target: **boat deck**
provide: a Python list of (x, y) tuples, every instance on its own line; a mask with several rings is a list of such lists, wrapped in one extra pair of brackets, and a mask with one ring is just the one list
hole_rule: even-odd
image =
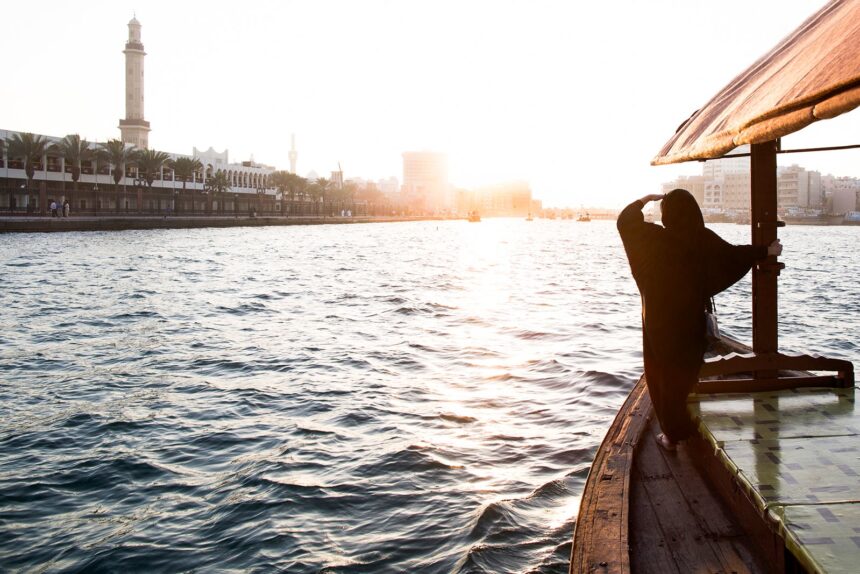
[(680, 445), (676, 452), (668, 453), (657, 446), (654, 437), (659, 433), (643, 376), (621, 408), (598, 451), (585, 487), (575, 531), (570, 568), (572, 574), (592, 573), (687, 574), (694, 572), (749, 574), (773, 572), (756, 545), (741, 526), (739, 519), (723, 501), (720, 493), (707, 480), (699, 455), (713, 450), (701, 439)]
[(740, 488), (764, 521), (784, 539), (786, 548), (807, 572), (858, 572), (860, 562), (860, 413), (855, 408), (858, 387), (841, 389), (810, 388), (769, 392), (690, 396), (690, 407), (700, 418), (699, 430), (706, 443), (715, 450), (716, 459)]
[(676, 452), (667, 452), (658, 447), (653, 437), (659, 432), (643, 377), (631, 392), (599, 448), (584, 491), (574, 537), (570, 573), (662, 573), (859, 572), (860, 553), (860, 412), (855, 410), (858, 388), (809, 388), (753, 393), (691, 395), (688, 405), (699, 420), (699, 434), (681, 444)]
[(696, 458), (692, 452), (695, 443), (687, 442), (679, 444), (676, 452), (665, 452), (653, 439), (660, 431), (655, 417), (651, 418), (636, 453), (631, 481), (630, 521), (631, 571), (638, 574), (681, 573), (695, 572), (747, 574), (769, 572), (769, 568), (749, 539), (737, 518), (720, 500), (719, 495), (698, 470)]

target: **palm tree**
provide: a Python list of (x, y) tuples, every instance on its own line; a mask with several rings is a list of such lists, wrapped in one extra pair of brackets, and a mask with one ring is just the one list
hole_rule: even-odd
[[(114, 179), (117, 198), (116, 210), (120, 211), (119, 182), (125, 177), (126, 165), (134, 160), (136, 156), (136, 148), (130, 144), (126, 144), (120, 140), (113, 139), (103, 144), (99, 144), (104, 154), (104, 158), (111, 164), (112, 168), (111, 172)], [(122, 190), (125, 194), (125, 183)], [(139, 199), (138, 210), (141, 207)]]
[(346, 182), (340, 192), (341, 208), (343, 209), (347, 205), (349, 205), (349, 211), (354, 215), (356, 215), (355, 211), (355, 197), (358, 190), (357, 184), (353, 182)]
[[(208, 179), (206, 183), (206, 188), (213, 198), (219, 197), (231, 189), (231, 187), (227, 173), (219, 169), (215, 174)], [(223, 211), (223, 198), (219, 203), (219, 211)], [(207, 205), (211, 206), (211, 198)]]
[(300, 176), (294, 173), (290, 173), (286, 176), (287, 182), (287, 186), (291, 204), (291, 208), (294, 204), (295, 198), (297, 194), (302, 194), (306, 189), (308, 184), (307, 179)]
[(100, 209), (100, 198), (98, 185), (99, 163), (109, 163), (107, 154), (102, 147), (102, 144), (96, 143), (94, 148), (90, 148), (88, 151), (88, 155), (92, 158), (93, 163), (94, 187), (94, 193), (95, 195), (93, 208), (97, 213)]
[(281, 214), (284, 214), (286, 207), (286, 203), (285, 199), (288, 187), (287, 180), (287, 176), (289, 172), (281, 170), (272, 173), (269, 177), (269, 185), (276, 188), (280, 194), (281, 200)]
[[(170, 160), (170, 156), (164, 152), (146, 149), (136, 151), (134, 158), (138, 166), (138, 177), (144, 181), (148, 190), (150, 191), (156, 176), (160, 174), (162, 169)], [(138, 204), (142, 204), (142, 190), (138, 186)]]
[[(173, 169), (175, 177), (181, 178), (183, 183), (183, 196), (185, 195), (186, 187), (186, 183), (189, 178), (193, 178), (195, 173), (203, 168), (203, 166), (199, 159), (195, 157), (180, 157), (167, 163)], [(192, 210), (193, 212), (194, 198), (194, 189), (192, 189)]]
[(299, 191), (303, 190), (307, 183), (306, 179), (288, 171), (281, 170), (272, 173), (269, 180), (271, 185), (278, 189), (281, 194), (282, 213), (286, 211), (286, 198), (289, 197), (290, 203), (294, 201), (296, 195)]
[(322, 201), (322, 209), (324, 213), (325, 203), (328, 190), (331, 184), (331, 181), (325, 178), (318, 178), (313, 186), (317, 188), (314, 191), (315, 203), (321, 199)]
[[(47, 139), (40, 135), (36, 135), (29, 133), (14, 133), (7, 141), (9, 157), (21, 158), (23, 160), (26, 177), (26, 191), (29, 199), (31, 185), (35, 172), (35, 165), (40, 162), (47, 151), (49, 143)], [(43, 193), (40, 192), (40, 211), (42, 215), (46, 215), (46, 200), (42, 197)], [(31, 204), (28, 198), (28, 209)]]
[[(55, 146), (67, 165), (70, 165), (74, 192), (77, 193), (78, 189), (78, 184), (81, 174), (81, 166), (82, 160), (86, 159), (90, 154), (89, 143), (77, 134), (71, 134), (66, 136)], [(63, 183), (65, 189), (65, 169), (63, 175)]]

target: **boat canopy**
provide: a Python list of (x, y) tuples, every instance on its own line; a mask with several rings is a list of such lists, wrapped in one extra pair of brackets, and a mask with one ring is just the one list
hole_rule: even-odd
[(652, 166), (721, 157), (740, 145), (767, 142), (797, 131), (818, 120), (832, 118), (856, 108), (860, 103), (860, 0), (832, 0), (770, 51), (732, 81), (701, 109), (696, 111), (685, 121), (652, 161)]

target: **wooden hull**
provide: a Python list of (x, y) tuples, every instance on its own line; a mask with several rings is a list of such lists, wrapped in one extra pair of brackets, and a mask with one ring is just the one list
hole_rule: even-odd
[(638, 573), (734, 572), (739, 573), (785, 572), (783, 542), (752, 508), (744, 494), (732, 486), (731, 476), (717, 462), (710, 447), (702, 439), (692, 439), (681, 444), (676, 452), (668, 453), (657, 445), (654, 436), (659, 432), (643, 376), (621, 408), (596, 455), (583, 495), (574, 535), (570, 573)]

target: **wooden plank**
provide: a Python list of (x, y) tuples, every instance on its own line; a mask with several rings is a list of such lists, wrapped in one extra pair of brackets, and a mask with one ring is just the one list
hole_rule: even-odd
[(711, 446), (702, 437), (694, 436), (689, 441), (689, 450), (701, 471), (702, 476), (707, 477), (709, 483), (718, 493), (723, 504), (731, 510), (733, 516), (746, 534), (745, 540), (758, 551), (753, 552), (765, 572), (780, 573), (785, 572), (785, 550), (784, 541), (776, 532), (776, 526), (768, 522), (742, 488), (738, 485), (736, 477), (729, 472), (716, 457), (711, 454)]
[[(570, 573), (658, 573), (716, 572), (757, 573), (770, 571), (757, 558), (743, 529), (733, 520), (732, 509), (725, 509), (700, 474), (701, 467), (693, 463), (697, 459), (684, 449), (672, 454), (664, 453), (652, 439), (657, 430), (655, 422), (649, 430), (647, 423), (652, 407), (642, 377), (621, 409), (598, 450), (586, 483), (575, 531), (570, 567)], [(703, 440), (691, 447), (717, 462)], [(709, 468), (713, 472), (728, 473), (717, 465)], [(631, 547), (636, 553), (631, 557)]]
[[(664, 574), (681, 572), (670, 551), (669, 545), (656, 519), (656, 511), (647, 495), (644, 486), (644, 482), (636, 469), (634, 460), (634, 471), (631, 489), (630, 520), (631, 570), (637, 574)], [(642, 442), (647, 442), (647, 431)], [(636, 452), (636, 458), (640, 456), (641, 450)]]
[(745, 573), (766, 572), (766, 567), (745, 539), (745, 532), (729, 509), (719, 497), (718, 493), (707, 482), (702, 471), (696, 464), (689, 451), (691, 447), (689, 441), (679, 444), (676, 453), (666, 453), (657, 446), (653, 447), (662, 458), (681, 494), (684, 498), (699, 528), (699, 533), (707, 542), (727, 572)]
[[(664, 453), (655, 443), (651, 449), (655, 455), (662, 458), (663, 463), (675, 482), (680, 487), (680, 491), (698, 522), (699, 526), (705, 535), (711, 538), (716, 537), (734, 537), (743, 535), (743, 531), (723, 504), (721, 504), (715, 492), (710, 489), (704, 482), (688, 451), (688, 443), (679, 443), (676, 453)], [(637, 461), (643, 456), (637, 455)], [(654, 432), (658, 430), (655, 425)]]
[(846, 385), (845, 380), (833, 376), (824, 375), (820, 376), (797, 376), (773, 378), (758, 378), (724, 379), (701, 381), (697, 383), (695, 392), (703, 394), (744, 393), (773, 391), (799, 388), (818, 387), (844, 388), (852, 385)]
[[(713, 572), (726, 571), (724, 563), (710, 545), (707, 535), (702, 530), (693, 510), (689, 505), (662, 454), (662, 450), (652, 441), (645, 440), (637, 453), (636, 462), (637, 476), (641, 481), (645, 492), (655, 512), (655, 517), (675, 562), (679, 572)], [(684, 483), (683, 488), (689, 487)]]
[(764, 371), (771, 371), (775, 374), (771, 379), (776, 378), (776, 371), (796, 371), (808, 375), (807, 371), (834, 371), (843, 382), (843, 386), (847, 387), (853, 385), (854, 380), (852, 363), (848, 361), (823, 357), (814, 355), (787, 355), (780, 353), (758, 354), (750, 354), (730, 353), (726, 355), (705, 359), (699, 374), (700, 378), (741, 373), (754, 373)]
[(647, 394), (643, 377), (634, 387), (615, 419), (597, 452), (585, 486), (575, 529), (569, 572), (577, 574), (591, 572), (629, 574), (629, 504), (630, 472), (632, 467), (633, 451), (645, 425), (650, 408), (650, 399)]

